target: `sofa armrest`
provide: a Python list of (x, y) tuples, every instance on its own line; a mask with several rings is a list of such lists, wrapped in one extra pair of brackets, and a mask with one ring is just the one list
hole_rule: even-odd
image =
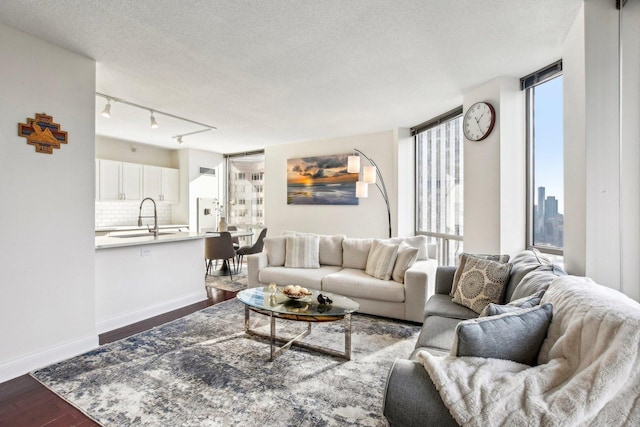
[(388, 375), (383, 401), (383, 413), (391, 427), (400, 426), (431, 426), (446, 427), (458, 425), (442, 401), (439, 394), (424, 367), (417, 362), (403, 359), (396, 359)]
[(456, 267), (448, 266), (442, 266), (438, 267), (435, 275), (435, 294), (442, 294), (446, 295), (450, 294), (456, 269)]
[(259, 273), (261, 269), (265, 268), (268, 264), (268, 260), (266, 252), (260, 252), (262, 253), (253, 254), (246, 256), (247, 261), (248, 277), (248, 286), (249, 288), (261, 286), (259, 278)]
[(415, 262), (405, 273), (404, 279), (405, 293), (405, 316), (406, 320), (422, 323), (424, 320), (425, 306), (427, 299), (434, 293), (435, 277), (437, 266), (437, 261), (433, 259), (429, 259)]

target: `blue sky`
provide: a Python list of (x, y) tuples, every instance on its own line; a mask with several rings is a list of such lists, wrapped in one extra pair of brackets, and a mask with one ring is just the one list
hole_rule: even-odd
[(535, 115), (534, 121), (535, 137), (535, 190), (536, 198), (535, 203), (537, 203), (537, 188), (541, 186), (546, 187), (546, 196), (555, 196), (558, 200), (558, 209), (560, 213), (564, 213), (563, 172), (563, 112), (562, 75), (535, 87), (534, 111)]

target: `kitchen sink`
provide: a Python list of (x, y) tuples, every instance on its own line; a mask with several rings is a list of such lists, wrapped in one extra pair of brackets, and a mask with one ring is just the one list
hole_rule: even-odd
[[(109, 237), (124, 238), (145, 237), (153, 237), (154, 235), (153, 233), (145, 232), (143, 233), (128, 234), (116, 235), (112, 235)], [(178, 232), (174, 231), (161, 231), (157, 234), (160, 235), (166, 235), (175, 234)]]

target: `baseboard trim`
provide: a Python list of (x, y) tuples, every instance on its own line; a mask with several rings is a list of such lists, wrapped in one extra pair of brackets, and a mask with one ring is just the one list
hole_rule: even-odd
[(96, 329), (98, 334), (105, 333), (146, 319), (202, 301), (207, 298), (205, 290), (203, 290), (183, 296), (177, 299), (146, 307), (137, 310), (96, 320)]
[(56, 345), (40, 351), (34, 352), (0, 365), (0, 383), (10, 380), (35, 370), (55, 363), (84, 353), (99, 347), (99, 341), (97, 333), (88, 336), (71, 341)]

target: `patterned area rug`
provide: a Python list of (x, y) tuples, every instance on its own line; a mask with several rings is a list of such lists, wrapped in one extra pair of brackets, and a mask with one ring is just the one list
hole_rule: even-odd
[[(104, 426), (142, 425), (147, 426), (226, 426), (230, 425), (275, 426), (336, 426), (343, 425), (386, 426), (381, 412), (383, 390), (387, 374), (395, 358), (409, 356), (419, 332), (419, 326), (363, 315), (352, 315), (352, 360), (345, 361), (294, 347), (280, 355), (274, 362), (268, 362), (269, 346), (266, 340), (247, 337), (244, 333), (244, 307), (240, 301), (234, 299), (208, 308), (172, 322), (32, 373), (33, 377)], [(314, 324), (312, 333), (304, 340), (340, 350), (344, 348), (343, 322), (330, 322), (322, 324)], [(305, 329), (305, 323), (278, 320), (279, 334), (290, 336)], [(267, 317), (252, 313), (252, 325), (266, 329)]]
[(223, 276), (207, 276), (205, 282), (205, 286), (233, 292), (248, 288), (246, 287), (248, 286), (247, 269), (246, 264), (245, 266), (244, 264), (242, 270), (236, 274), (233, 274), (233, 279), (232, 281), (229, 275)]

